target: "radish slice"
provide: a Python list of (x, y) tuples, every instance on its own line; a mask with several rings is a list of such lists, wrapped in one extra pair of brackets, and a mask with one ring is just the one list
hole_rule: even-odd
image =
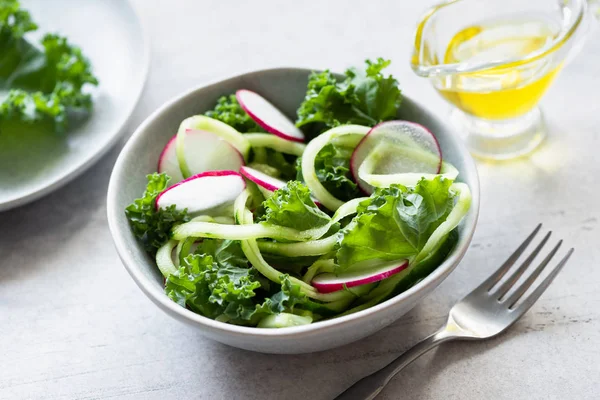
[(242, 166), (240, 169), (240, 173), (251, 181), (257, 184), (261, 188), (266, 190), (269, 192), (273, 192), (285, 186), (286, 182), (282, 180), (273, 177), (255, 169), (247, 166)]
[(221, 121), (202, 115), (198, 115), (189, 117), (182, 121), (178, 129), (178, 133), (184, 133), (189, 129), (207, 131), (216, 135), (228, 142), (242, 154), (245, 160), (247, 159), (251, 145), (245, 136), (229, 125)]
[(317, 275), (311, 282), (314, 287), (321, 293), (328, 293), (338, 291), (344, 289), (376, 282), (383, 280), (406, 269), (409, 263), (408, 260), (403, 260), (365, 271), (355, 271), (341, 274), (325, 273)]
[(244, 111), (260, 126), (267, 131), (285, 139), (297, 142), (303, 142), (305, 138), (303, 132), (288, 118), (279, 110), (268, 101), (258, 94), (248, 90), (243, 89), (236, 92), (236, 97), (238, 102)]
[(397, 120), (380, 123), (372, 128), (356, 147), (352, 155), (350, 163), (351, 171), (355, 180), (361, 189), (368, 194), (373, 192), (374, 188), (360, 177), (359, 170), (366, 159), (370, 158), (371, 168), (364, 169), (360, 172), (379, 175), (408, 173), (439, 174), (442, 162), (442, 155), (440, 147), (434, 135), (424, 127), (413, 122)]
[(217, 210), (227, 205), (231, 205), (245, 188), (245, 182), (242, 176), (238, 173), (234, 171), (211, 171), (196, 175), (180, 182), (159, 194), (156, 200), (156, 208), (161, 210), (175, 204), (176, 210), (182, 210), (187, 209), (190, 214), (206, 213)]
[(172, 178), (168, 183), (172, 185), (184, 179), (180, 169), (178, 159), (177, 160), (176, 144), (177, 134), (169, 140), (163, 149), (159, 157), (159, 160), (157, 170), (160, 173), (165, 173)]
[[(272, 195), (274, 191), (280, 189), (286, 185), (286, 182), (282, 180), (273, 177), (253, 168), (245, 166), (240, 167), (240, 173), (245, 177), (256, 184), (263, 195), (268, 198)], [(320, 207), (320, 203), (314, 198), (312, 198), (316, 205)]]
[[(183, 153), (177, 153), (177, 137), (173, 137), (167, 144), (164, 149), (159, 160), (158, 171), (160, 173), (164, 172), (173, 178), (170, 184), (176, 183), (189, 176), (211, 171), (237, 170), (244, 165), (244, 160), (239, 151), (219, 136), (211, 132), (187, 129), (184, 134), (184, 149)], [(179, 156), (185, 157), (185, 164), (189, 171), (183, 171), (182, 167), (182, 161)]]

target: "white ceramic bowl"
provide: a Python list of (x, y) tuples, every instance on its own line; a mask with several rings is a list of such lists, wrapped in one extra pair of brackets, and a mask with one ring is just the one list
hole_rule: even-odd
[(324, 350), (347, 344), (367, 336), (390, 324), (409, 311), (425, 296), (435, 289), (456, 267), (466, 252), (475, 229), (479, 207), (479, 183), (475, 164), (459, 137), (445, 124), (421, 106), (404, 96), (399, 118), (417, 122), (429, 128), (439, 140), (445, 159), (455, 165), (460, 172), (459, 180), (468, 184), (473, 194), (472, 208), (459, 226), (459, 241), (447, 259), (431, 274), (412, 288), (385, 302), (360, 312), (303, 326), (278, 329), (263, 329), (231, 325), (206, 318), (180, 306), (169, 299), (163, 291), (163, 278), (156, 266), (154, 259), (147, 254), (132, 234), (123, 209), (143, 192), (146, 182), (145, 175), (155, 172), (159, 155), (166, 142), (175, 132), (183, 119), (212, 108), (219, 96), (232, 93), (243, 88), (255, 91), (265, 96), (292, 118), (304, 96), (309, 70), (289, 68), (279, 68), (248, 73), (198, 88), (177, 97), (161, 107), (143, 122), (124, 147), (116, 163), (109, 183), (107, 208), (109, 226), (120, 258), (133, 279), (142, 290), (157, 306), (176, 319), (194, 327), (210, 338), (229, 345), (249, 350), (268, 353), (303, 353)]

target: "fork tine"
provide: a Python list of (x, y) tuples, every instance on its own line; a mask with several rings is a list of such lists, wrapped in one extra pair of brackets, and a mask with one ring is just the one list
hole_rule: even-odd
[(493, 294), (498, 296), (499, 300), (500, 299), (505, 296), (510, 289), (518, 280), (521, 276), (527, 269), (544, 246), (550, 237), (552, 232), (548, 232), (546, 235), (538, 245), (528, 257), (507, 279)]
[(574, 252), (574, 248), (571, 248), (564, 257), (557, 265), (549, 275), (539, 285), (518, 307), (513, 310), (520, 315), (521, 315), (527, 311), (537, 300), (547, 288), (562, 269), (569, 259)]
[(539, 231), (542, 225), (541, 222), (534, 230), (517, 249), (504, 263), (501, 267), (497, 270), (487, 279), (478, 287), (474, 290), (479, 290), (483, 289), (487, 291), (491, 290), (492, 288), (504, 275), (517, 260), (525, 250)]
[(546, 267), (557, 252), (562, 244), (562, 239), (557, 244), (544, 259), (518, 288), (516, 288), (515, 292), (508, 297), (505, 301), (509, 308), (513, 308), (515, 304), (529, 288)]

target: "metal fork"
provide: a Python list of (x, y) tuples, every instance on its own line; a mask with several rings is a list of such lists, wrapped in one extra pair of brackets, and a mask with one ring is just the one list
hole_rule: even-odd
[[(375, 398), (393, 377), (413, 361), (441, 343), (452, 340), (480, 340), (490, 338), (499, 334), (516, 322), (538, 299), (565, 265), (574, 250), (572, 247), (564, 257), (551, 271), (527, 296), (523, 296), (554, 257), (562, 244), (561, 239), (536, 268), (530, 268), (531, 264), (550, 238), (551, 232), (546, 235), (524, 262), (509, 275), (505, 281), (498, 283), (510, 270), (543, 226), (539, 224), (536, 228), (500, 268), (479, 286), (454, 306), (450, 311), (446, 325), (437, 332), (421, 341), (389, 364), (376, 372), (360, 380), (337, 397), (336, 400), (369, 400)], [(519, 286), (514, 285), (528, 269), (534, 269)]]

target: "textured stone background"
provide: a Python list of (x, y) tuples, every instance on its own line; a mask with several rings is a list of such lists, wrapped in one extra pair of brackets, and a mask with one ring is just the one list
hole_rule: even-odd
[[(573, 259), (544, 296), (509, 333), (488, 342), (448, 344), (423, 357), (394, 379), (382, 394), (381, 399), (527, 399), (598, 398), (600, 369), (599, 223), (600, 173), (597, 150), (600, 146), (600, 76), (600, 41), (591, 39), (578, 59), (564, 71), (542, 102), (552, 134), (542, 148), (530, 158), (504, 164), (478, 163), (482, 182), (481, 217), (471, 249), (458, 269), (430, 296), (401, 320), (368, 339), (336, 350), (301, 356), (270, 356), (241, 351), (204, 339), (198, 332), (167, 317), (148, 301), (124, 270), (113, 247), (105, 217), (105, 194), (111, 169), (123, 141), (89, 171), (65, 187), (35, 203), (0, 214), (0, 399), (97, 399), (329, 399), (363, 375), (382, 366), (443, 323), (450, 306), (493, 270), (540, 220), (577, 249)], [(275, 66), (327, 67), (337, 70), (362, 62), (363, 58), (382, 56), (393, 60), (392, 72), (400, 80), (403, 90), (444, 117), (448, 108), (425, 81), (415, 76), (407, 65), (415, 21), (429, 1), (316, 1), (134, 0), (152, 37), (152, 66), (147, 86), (128, 128), (127, 135), (160, 104), (188, 88), (239, 72)]]

